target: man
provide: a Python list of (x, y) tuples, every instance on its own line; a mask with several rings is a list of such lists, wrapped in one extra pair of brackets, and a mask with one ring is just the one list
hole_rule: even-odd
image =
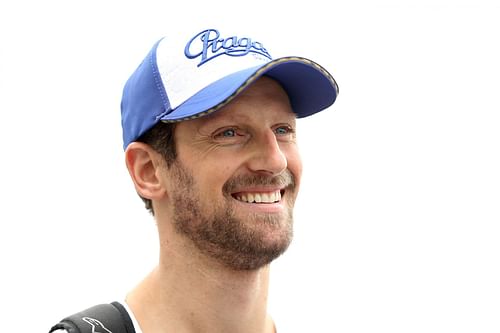
[[(329, 107), (335, 101), (338, 91), (335, 81), (326, 70), (308, 59), (293, 57), (273, 59), (261, 41), (212, 29), (165, 38), (157, 43), (125, 85), (122, 103), (122, 123), (126, 164), (137, 192), (156, 219), (159, 233), (160, 257), (158, 266), (130, 293), (122, 304), (114, 303), (127, 323), (124, 332), (232, 332), (275, 332), (275, 325), (266, 308), (268, 290), (269, 264), (286, 250), (292, 239), (292, 211), (300, 184), (302, 167), (296, 141), (296, 118), (308, 116)], [(82, 331), (118, 333), (102, 319), (83, 313), (53, 328), (55, 332), (75, 329), (78, 320)]]

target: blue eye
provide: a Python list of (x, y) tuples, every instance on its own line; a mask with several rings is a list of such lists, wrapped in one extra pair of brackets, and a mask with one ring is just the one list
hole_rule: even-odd
[(280, 127), (276, 129), (276, 133), (279, 134), (286, 134), (287, 132), (287, 130), (285, 128), (281, 127)]
[(233, 138), (239, 136), (238, 129), (236, 128), (225, 128), (227, 129), (223, 129), (215, 133), (214, 137), (217, 138), (221, 139), (228, 138)]
[(280, 126), (275, 129), (275, 133), (278, 135), (284, 135), (288, 134), (292, 132), (292, 129), (290, 127), (286, 126)]
[(236, 136), (236, 132), (235, 129), (228, 129), (224, 130), (224, 131), (220, 133), (220, 136), (225, 137), (232, 137)]

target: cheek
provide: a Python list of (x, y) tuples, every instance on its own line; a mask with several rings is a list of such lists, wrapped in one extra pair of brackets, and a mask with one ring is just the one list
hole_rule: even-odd
[(300, 183), (303, 167), (302, 160), (298, 149), (295, 145), (293, 148), (286, 151), (287, 163), (288, 168), (290, 171), (295, 177), (297, 188)]
[(229, 158), (227, 155), (223, 155), (218, 151), (213, 150), (208, 153), (199, 149), (187, 151), (179, 149), (178, 158), (185, 167), (192, 175), (196, 185), (199, 195), (208, 196), (212, 196), (218, 191), (220, 192), (222, 185), (227, 179), (227, 175), (231, 173), (233, 159)]
[(219, 161), (224, 161), (215, 165), (209, 164), (212, 166), (206, 165), (200, 170), (200, 175), (199, 179), (202, 188), (200, 189), (207, 197), (211, 198), (215, 198), (221, 195), (223, 195), (222, 191), (223, 187), (227, 181), (233, 177), (237, 169), (234, 164), (234, 159), (225, 158)]

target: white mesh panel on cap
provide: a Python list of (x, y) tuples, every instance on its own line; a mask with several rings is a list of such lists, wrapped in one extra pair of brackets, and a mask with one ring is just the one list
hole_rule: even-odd
[[(240, 70), (269, 62), (269, 58), (257, 52), (249, 52), (243, 56), (233, 56), (226, 54), (219, 55), (198, 66), (202, 60), (201, 56), (191, 59), (185, 55), (185, 49), (190, 40), (204, 30), (196, 31), (190, 35), (184, 34), (178, 34), (175, 36), (167, 36), (159, 43), (156, 56), (158, 69), (172, 109), (177, 107), (196, 93), (205, 87), (225, 76)], [(193, 53), (200, 53), (203, 49), (203, 43), (198, 35), (191, 45), (191, 49)], [(249, 38), (252, 42), (261, 42), (259, 41), (251, 40), (251, 36), (226, 35), (224, 31), (220, 31), (219, 39), (224, 39), (234, 37), (239, 41), (242, 38)], [(214, 56), (209, 49), (207, 58)], [(210, 37), (215, 37), (216, 33), (212, 31)], [(228, 40), (226, 45), (231, 45), (232, 41)], [(221, 53), (220, 49), (216, 54)], [(258, 43), (258, 47), (263, 44)]]

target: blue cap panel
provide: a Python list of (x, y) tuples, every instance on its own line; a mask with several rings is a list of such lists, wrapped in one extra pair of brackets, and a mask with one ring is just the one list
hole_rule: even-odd
[(333, 79), (329, 79), (328, 74), (323, 73), (312, 65), (306, 62), (290, 61), (291, 62), (282, 63), (269, 69), (265, 74), (279, 82), (288, 94), (292, 108), (299, 118), (307, 117), (328, 107), (334, 103), (338, 93), (338, 87)]
[(156, 63), (156, 50), (158, 43), (156, 44), (126, 83), (124, 88), (121, 107), (123, 134), (123, 145), (124, 149), (132, 142), (158, 122), (158, 116), (170, 108), (170, 104), (161, 80)]

